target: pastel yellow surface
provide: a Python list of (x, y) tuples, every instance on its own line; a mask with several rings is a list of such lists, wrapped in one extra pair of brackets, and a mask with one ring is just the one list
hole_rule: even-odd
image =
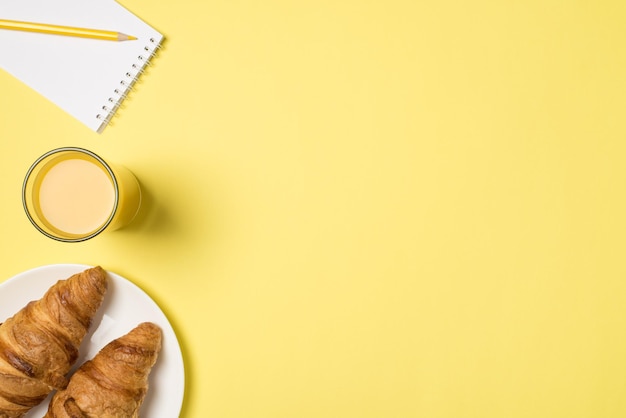
[[(171, 320), (183, 344), (188, 380), (183, 417), (266, 418), (372, 417), (475, 418), (614, 418), (626, 415), (626, 220), (626, 149), (624, 117), (626, 98), (625, 1), (538, 1), (226, 1), (182, 0), (175, 3), (129, 0), (121, 2), (167, 36), (165, 47), (105, 133), (97, 135), (5, 73), (0, 71), (0, 168), (2, 280), (34, 266), (56, 263), (100, 264), (136, 282), (158, 302)], [(134, 226), (81, 244), (62, 244), (43, 237), (28, 222), (21, 207), (20, 186), (27, 167), (43, 152), (64, 145), (83, 146), (134, 170), (149, 198)]]

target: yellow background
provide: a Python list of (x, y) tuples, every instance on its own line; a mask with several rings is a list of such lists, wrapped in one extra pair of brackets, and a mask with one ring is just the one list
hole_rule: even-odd
[[(410, 1), (322, 0), (312, 1), (126, 0), (122, 3), (166, 35), (167, 44), (109, 127), (99, 136), (5, 73), (0, 73), (1, 280), (36, 266), (57, 263), (99, 264), (136, 282), (162, 306), (179, 335), (186, 362), (187, 386), (183, 417), (319, 417), (532, 418), (618, 417), (626, 415), (625, 145), (626, 55), (624, 31), (625, 1)], [(20, 186), (28, 166), (43, 152), (65, 145), (86, 147), (131, 169), (141, 181), (148, 201), (133, 226), (80, 244), (62, 244), (43, 237), (28, 222), (21, 207)]]

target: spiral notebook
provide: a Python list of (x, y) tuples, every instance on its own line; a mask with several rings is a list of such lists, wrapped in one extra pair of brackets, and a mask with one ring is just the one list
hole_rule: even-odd
[(160, 46), (164, 36), (115, 0), (0, 0), (0, 19), (24, 21), (115, 31), (134, 36), (137, 40), (118, 42), (0, 29), (0, 67), (39, 93), (96, 132), (102, 132)]

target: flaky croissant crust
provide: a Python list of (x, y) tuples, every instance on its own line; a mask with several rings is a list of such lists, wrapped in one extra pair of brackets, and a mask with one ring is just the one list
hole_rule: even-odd
[(13, 316), (0, 325), (0, 418), (12, 418), (21, 417), (33, 407), (41, 402), (52, 390), (66, 388), (68, 381), (66, 376), (78, 357), (78, 350), (96, 312), (102, 303), (107, 287), (106, 272), (100, 267), (94, 267), (60, 281), (50, 287), (41, 299), (31, 302)]
[(109, 343), (91, 360), (86, 362), (74, 373), (66, 389), (58, 392), (53, 396), (47, 413), (44, 418), (92, 418), (137, 417), (147, 391), (149, 374), (156, 361), (161, 349), (162, 332), (158, 326), (152, 323), (146, 322), (140, 324), (127, 334)]

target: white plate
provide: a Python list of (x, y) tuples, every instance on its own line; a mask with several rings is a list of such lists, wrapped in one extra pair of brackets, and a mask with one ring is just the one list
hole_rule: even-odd
[[(108, 271), (108, 289), (101, 307), (93, 320), (91, 328), (82, 345), (76, 365), (73, 370), (85, 361), (93, 357), (108, 342), (127, 333), (141, 322), (150, 321), (160, 326), (163, 332), (162, 350), (149, 377), (149, 390), (140, 411), (141, 417), (160, 418), (174, 418), (180, 415), (184, 394), (184, 367), (182, 353), (176, 336), (167, 318), (154, 301), (138, 287), (126, 279)], [(0, 323), (12, 316), (30, 301), (40, 299), (50, 286), (59, 281), (93, 266), (73, 264), (58, 264), (45, 266), (23, 272), (0, 284)], [(31, 410), (25, 417), (29, 418), (39, 418), (45, 415), (49, 401), (49, 396), (44, 402)]]

